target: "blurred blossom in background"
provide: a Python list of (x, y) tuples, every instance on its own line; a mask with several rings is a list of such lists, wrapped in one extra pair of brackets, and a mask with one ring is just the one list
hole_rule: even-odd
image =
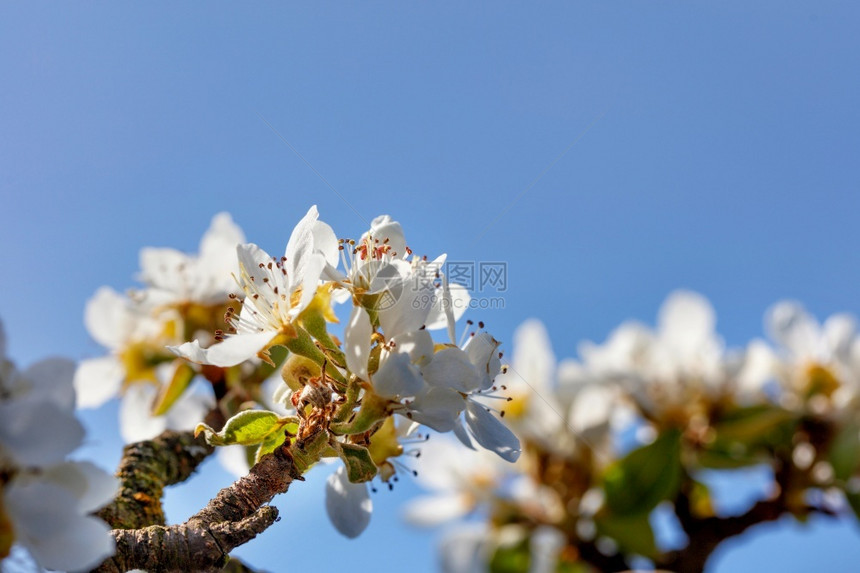
[[(656, 315), (669, 294), (681, 288), (707, 298), (716, 314), (700, 313), (696, 355), (705, 374), (720, 364), (710, 358), (761, 338), (776, 350), (785, 365), (811, 357), (827, 363), (841, 352), (832, 335), (811, 335), (831, 314), (859, 314), (856, 216), (860, 203), (856, 158), (860, 143), (859, 86), (850, 72), (859, 65), (858, 7), (836, 2), (625, 5), (471, 6), (225, 6), (198, 12), (168, 4), (140, 6), (61, 6), (38, 2), (0, 8), (0, 134), (0, 266), (0, 312), (7, 335), (6, 355), (22, 366), (52, 355), (87, 361), (105, 357), (105, 343), (84, 326), (86, 302), (104, 284), (122, 294), (139, 277), (139, 250), (151, 246), (195, 254), (216, 213), (227, 212), (248, 240), (273, 253), (282, 250), (294, 225), (314, 203), (334, 229), (363, 229), (379, 213), (388, 213), (406, 227), (413, 251), (473, 265), (472, 300), (491, 301), (468, 309), (464, 318), (483, 322), (502, 344), (506, 362), (519, 363), (521, 345), (544, 340), (542, 362), (524, 367), (532, 386), (553, 375), (574, 375), (569, 357), (598, 369), (622, 323), (635, 319), (668, 345), (692, 343), (672, 335), (672, 313)], [(469, 534), (404, 526), (403, 515), (417, 513), (430, 526), (475, 508), (495, 470), (477, 455), (457, 480), (407, 480), (373, 494), (374, 520), (357, 542), (339, 536), (322, 510), (328, 467), (320, 467), (276, 501), (284, 519), (237, 553), (256, 568), (278, 570), (332, 570), (348, 556), (355, 571), (380, 571), (408, 562), (414, 571), (438, 571), (437, 544), (481, 535), (477, 522)], [(803, 526), (789, 519), (763, 525), (720, 547), (711, 562), (711, 571), (807, 570), (849, 571), (860, 556), (857, 527), (853, 520), (814, 518)], [(79, 413), (87, 429), (84, 446), (73, 454), (112, 472), (121, 453), (118, 399)], [(210, 460), (191, 483), (167, 493), (168, 519), (182, 522), (234, 477)], [(709, 484), (725, 511), (740, 511), (763, 493), (768, 478), (753, 468), (730, 475), (715, 471)], [(584, 386), (575, 425), (597, 442), (625, 418), (623, 410), (604, 412), (605, 391)], [(557, 511), (538, 494), (512, 482), (510, 494), (534, 500), (534, 512)], [(430, 438), (426, 452), (444, 448), (444, 438)], [(542, 530), (536, 541), (552, 548), (553, 534)], [(774, 305), (783, 300), (801, 301), (805, 309)], [(672, 543), (671, 523), (655, 530)], [(553, 432), (553, 418), (538, 416)], [(754, 368), (744, 380), (755, 387)]]

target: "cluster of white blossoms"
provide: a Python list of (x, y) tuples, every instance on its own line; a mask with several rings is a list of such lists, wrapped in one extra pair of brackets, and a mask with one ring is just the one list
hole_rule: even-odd
[[(420, 424), (439, 432), (453, 432), (470, 449), (476, 444), (511, 462), (519, 457), (519, 440), (498, 419), (504, 413), (495, 405), (502, 397), (494, 379), (501, 369), (499, 342), (482, 328), (468, 329), (456, 342), (456, 325), (470, 297), (462, 285), (450, 284), (442, 271), (445, 255), (431, 259), (411, 253), (400, 224), (385, 215), (375, 218), (357, 240), (340, 238), (312, 206), (293, 230), (282, 255), (273, 256), (246, 239), (226, 214), (217, 215), (201, 242), (199, 254), (189, 255), (170, 249), (144, 249), (140, 258), (142, 287), (123, 295), (102, 287), (86, 307), (85, 322), (93, 338), (111, 351), (107, 356), (82, 361), (74, 380), (84, 406), (96, 406), (117, 395), (121, 395), (120, 427), (127, 442), (150, 438), (166, 428), (204, 431), (209, 441), (232, 454), (221, 460), (239, 473), (267, 453), (322, 433), (326, 436), (310, 458), (302, 449), (302, 471), (326, 457), (340, 457), (345, 462), (328, 481), (328, 512), (339, 531), (356, 536), (367, 526), (371, 507), (366, 481), (377, 475), (387, 482), (403, 464), (398, 460)], [(336, 306), (351, 305), (341, 335), (330, 334), (330, 324), (338, 322)], [(214, 411), (214, 419), (228, 420), (224, 428), (212, 428), (203, 419)], [(442, 329), (449, 341), (434, 341), (429, 331)]]
[[(365, 475), (349, 475), (351, 453), (355, 448), (366, 449), (373, 460), (370, 478), (378, 472), (384, 481), (393, 476), (395, 464), (388, 460), (403, 454), (403, 444), (420, 424), (441, 432), (453, 431), (470, 449), (473, 441), (511, 462), (519, 456), (519, 441), (478, 397), (494, 393), (494, 379), (501, 369), (499, 342), (482, 330), (470, 332), (459, 344), (454, 344), (455, 326), (469, 295), (461, 285), (450, 285), (441, 270), (445, 255), (432, 260), (412, 254), (399, 223), (384, 215), (376, 218), (358, 240), (339, 239), (331, 227), (320, 220), (314, 206), (294, 228), (283, 256), (274, 258), (253, 243), (238, 246), (238, 276), (241, 310), (228, 309), (229, 331), (218, 333), (219, 343), (205, 347), (198, 339), (171, 349), (179, 355), (197, 364), (227, 368), (256, 357), (269, 358), (270, 349), (281, 344), (292, 352), (281, 372), (286, 385), (276, 391), (276, 401), (295, 408), (297, 418), (282, 417), (282, 424), (314, 425), (331, 433), (328, 446), (347, 462), (328, 479), (326, 508), (335, 526), (347, 536), (356, 537), (368, 524), (371, 507)], [(341, 344), (327, 332), (326, 322), (335, 322), (334, 302), (352, 303)], [(436, 344), (428, 331), (445, 327), (452, 341)], [(405, 419), (395, 425), (393, 414)]]
[(105, 523), (89, 514), (111, 501), (118, 487), (118, 481), (91, 463), (67, 460), (67, 456), (81, 444), (85, 431), (74, 415), (75, 394), (72, 382), (74, 364), (66, 359), (54, 358), (42, 360), (21, 373), (7, 357), (5, 335), (0, 322), (0, 560), (6, 558), (16, 545), (26, 550), (40, 567), (70, 571), (87, 570), (114, 553), (114, 542)]
[(803, 500), (827, 499), (827, 511), (860, 509), (860, 340), (853, 317), (839, 313), (821, 324), (796, 302), (780, 302), (767, 311), (764, 324), (772, 343), (756, 338), (742, 349), (728, 349), (716, 330), (715, 311), (704, 297), (688, 290), (671, 293), (659, 311), (656, 328), (630, 321), (616, 328), (602, 345), (584, 341), (579, 348), (580, 359), (556, 362), (547, 333), (539, 321), (527, 321), (517, 330), (511, 364), (495, 381), (511, 398), (504, 419), (521, 439), (523, 454), (515, 465), (483, 457), (460, 462), (442, 440), (426, 446), (418, 463), (419, 482), (435, 493), (407, 506), (406, 519), (419, 525), (434, 525), (476, 512), (486, 518), (483, 523), (470, 522), (451, 529), (440, 546), (444, 570), (454, 573), (493, 570), (549, 572), (582, 563), (586, 571), (624, 565), (621, 554), (645, 555), (658, 565), (672, 562), (655, 547), (648, 515), (663, 501), (685, 508), (682, 522), (715, 516), (708, 488), (696, 478), (700, 470), (770, 464), (784, 511), (801, 516), (810, 509)]
[(192, 336), (211, 337), (222, 319), (234, 281), (231, 274), (238, 271), (235, 255), (236, 245), (245, 240), (244, 235), (226, 212), (215, 216), (200, 243), (199, 255), (190, 255), (168, 248), (144, 248), (140, 254), (140, 280), (144, 287), (122, 294), (109, 287), (101, 287), (87, 304), (84, 319), (90, 335), (110, 352), (107, 356), (82, 360), (74, 377), (80, 408), (97, 407), (119, 394), (122, 398), (120, 413), (120, 431), (127, 443), (152, 438), (167, 428), (181, 430), (191, 429), (215, 403), (211, 396), (197, 391), (187, 391), (196, 373), (167, 350), (167, 346), (180, 344)]

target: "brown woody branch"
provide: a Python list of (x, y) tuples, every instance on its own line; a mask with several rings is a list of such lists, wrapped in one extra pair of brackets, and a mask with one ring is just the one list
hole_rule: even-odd
[(116, 475), (121, 481), (120, 489), (113, 502), (99, 511), (97, 515), (115, 529), (135, 529), (155, 525), (165, 525), (165, 518), (161, 503), (164, 487), (185, 481), (195, 470), (200, 463), (214, 451), (214, 447), (208, 445), (202, 437), (196, 439), (191, 432), (177, 432), (168, 430), (151, 440), (126, 445)]
[(291, 482), (301, 478), (294, 466), (292, 456), (286, 446), (265, 457), (251, 469), (250, 473), (221, 491), (200, 511), (183, 524), (166, 527), (158, 525), (134, 530), (113, 530), (112, 534), (117, 542), (117, 554), (94, 571), (101, 573), (117, 573), (135, 569), (144, 569), (152, 573), (178, 571), (213, 571), (224, 565), (230, 551), (252, 539), (274, 522), (278, 514), (274, 507), (265, 506), (276, 494), (286, 492)]

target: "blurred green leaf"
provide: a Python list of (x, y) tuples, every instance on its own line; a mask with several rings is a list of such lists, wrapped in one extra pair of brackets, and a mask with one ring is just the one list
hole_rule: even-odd
[(589, 573), (594, 570), (587, 564), (580, 561), (574, 562), (559, 560), (553, 573)]
[(845, 481), (852, 477), (860, 466), (860, 424), (849, 422), (841, 428), (832, 441), (828, 455), (829, 462), (833, 468), (834, 475), (837, 479)]
[(529, 539), (528, 537), (515, 544), (502, 546), (497, 548), (490, 559), (489, 568), (490, 573), (528, 573), (531, 561)]
[(152, 406), (152, 416), (158, 416), (164, 415), (170, 408), (182, 395), (188, 387), (195, 375), (194, 369), (186, 362), (179, 362), (169, 383), (161, 386), (159, 393)]
[(717, 440), (722, 441), (738, 440), (744, 442), (751, 442), (755, 441), (765, 434), (785, 423), (795, 419), (795, 414), (773, 405), (759, 405), (735, 409), (728, 413), (713, 425), (716, 432)]
[(643, 514), (620, 516), (605, 512), (604, 516), (599, 514), (595, 518), (595, 524), (599, 533), (613, 539), (624, 553), (632, 553), (654, 559), (659, 553), (650, 523), (648, 514)]
[(762, 462), (760, 456), (751, 453), (749, 449), (745, 444), (735, 441), (730, 442), (716, 442), (710, 445), (705, 449), (696, 452), (696, 460), (698, 464), (705, 468), (716, 469), (735, 469), (755, 465)]
[(647, 514), (662, 501), (673, 498), (679, 486), (682, 475), (680, 456), (680, 443), (681, 433), (677, 430), (670, 430), (665, 432), (652, 443), (632, 451), (625, 457), (608, 467), (604, 476), (604, 486), (607, 504), (614, 516), (621, 516)]

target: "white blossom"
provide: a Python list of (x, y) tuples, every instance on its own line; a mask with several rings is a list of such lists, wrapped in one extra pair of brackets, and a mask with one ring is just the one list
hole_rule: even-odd
[(238, 315), (231, 313), (228, 317), (234, 331), (222, 341), (204, 349), (198, 340), (170, 347), (173, 352), (193, 362), (224, 367), (232, 366), (254, 357), (275, 343), (278, 336), (294, 336), (293, 322), (313, 299), (323, 270), (330, 260), (336, 260), (336, 243), (331, 242), (334, 236), (329, 226), (319, 221), (317, 209), (313, 206), (294, 229), (287, 244), (285, 255), (279, 258), (272, 257), (254, 243), (237, 246), (239, 273), (237, 279), (244, 296), (242, 307)]
[(98, 564), (116, 550), (106, 523), (89, 515), (112, 499), (118, 487), (117, 480), (91, 463), (65, 461), (67, 456), (81, 444), (84, 434), (83, 427), (74, 416), (73, 366), (60, 359), (48, 359), (32, 366), (21, 374), (6, 357), (4, 343), (0, 357), (0, 483), (0, 521), (11, 521), (12, 541), (25, 549), (41, 567), (71, 571), (86, 570)]

